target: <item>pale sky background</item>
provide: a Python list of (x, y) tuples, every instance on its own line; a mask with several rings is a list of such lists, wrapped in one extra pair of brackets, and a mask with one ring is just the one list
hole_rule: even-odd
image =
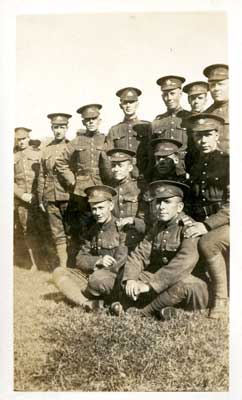
[[(101, 130), (106, 133), (110, 126), (119, 122), (124, 117), (119, 107), (119, 98), (114, 94), (119, 88), (133, 86), (140, 88), (144, 94), (140, 97), (139, 117), (143, 119), (153, 120), (157, 114), (165, 111), (159, 86), (155, 83), (159, 77), (170, 74), (184, 76), (187, 83), (196, 80), (206, 80), (202, 73), (204, 67), (214, 63), (227, 63), (227, 16), (222, 12), (141, 13), (125, 13), (62, 15), (33, 15), (17, 17), (16, 68), (16, 126), (25, 126), (32, 129), (32, 137), (44, 137), (52, 134), (50, 130), (50, 122), (45, 115), (55, 112), (67, 112), (74, 116), (70, 119), (68, 138), (74, 137), (77, 129), (81, 127), (81, 116), (75, 113), (78, 107), (90, 103), (99, 103), (103, 104)], [(190, 109), (184, 93), (183, 106)]]

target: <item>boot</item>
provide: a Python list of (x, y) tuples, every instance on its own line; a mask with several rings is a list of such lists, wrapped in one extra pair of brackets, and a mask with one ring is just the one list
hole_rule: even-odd
[(66, 243), (56, 244), (56, 250), (59, 260), (59, 267), (64, 268), (66, 268), (67, 264), (67, 257), (68, 259), (67, 251), (67, 247)]
[(206, 260), (208, 271), (211, 278), (212, 292), (212, 306), (209, 312), (209, 318), (216, 319), (220, 319), (226, 317), (227, 311), (227, 277), (226, 266), (225, 261), (221, 253), (220, 253)]
[(81, 278), (79, 281), (74, 278), (76, 277), (72, 275), (71, 271), (65, 267), (61, 268), (59, 268), (55, 269), (52, 275), (54, 284), (58, 288), (60, 292), (66, 296), (70, 301), (77, 305), (81, 305), (85, 303), (88, 299), (83, 295), (82, 290), (87, 283), (88, 282), (84, 280), (84, 277), (82, 281)]

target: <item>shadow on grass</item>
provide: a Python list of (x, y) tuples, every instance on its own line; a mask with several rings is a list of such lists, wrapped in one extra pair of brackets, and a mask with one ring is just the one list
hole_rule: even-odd
[(62, 293), (58, 292), (51, 292), (53, 293), (48, 293), (41, 296), (42, 299), (48, 301), (53, 301), (57, 304), (62, 303), (66, 304), (71, 307), (75, 307), (75, 304), (74, 304), (67, 299)]

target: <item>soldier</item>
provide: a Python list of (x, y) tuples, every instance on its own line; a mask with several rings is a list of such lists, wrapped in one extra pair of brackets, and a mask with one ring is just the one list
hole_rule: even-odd
[(206, 107), (207, 99), (207, 95), (209, 90), (209, 86), (207, 82), (200, 81), (196, 81), (188, 84), (183, 87), (183, 92), (187, 93), (188, 97), (188, 101), (191, 107), (191, 114), (195, 114), (203, 112)]
[[(116, 125), (112, 126), (108, 133), (106, 140), (107, 146), (107, 150), (114, 148), (125, 148), (136, 152), (136, 166), (132, 172), (132, 176), (139, 180), (142, 186), (144, 176), (148, 163), (148, 146), (150, 134), (150, 124), (146, 121), (138, 120), (137, 111), (139, 104), (138, 97), (143, 93), (139, 89), (132, 87), (127, 87), (117, 91), (116, 94), (120, 99), (120, 107), (124, 114), (124, 120)], [(142, 127), (135, 130), (133, 129), (137, 124)], [(109, 174), (109, 179), (112, 178)]]
[[(206, 107), (207, 99), (207, 95), (209, 90), (209, 86), (207, 82), (200, 81), (196, 81), (183, 86), (183, 92), (187, 93), (188, 97), (188, 101), (191, 107), (191, 111), (185, 117), (183, 126), (185, 127), (186, 119), (190, 115), (197, 114), (203, 112)], [(195, 146), (192, 139), (192, 135), (188, 134), (188, 138), (187, 153), (185, 159), (186, 170), (189, 172), (191, 167), (193, 163), (196, 159), (198, 155), (198, 151)]]
[(222, 130), (220, 133), (219, 144), (219, 148), (223, 151), (229, 153), (229, 96), (228, 92), (229, 88), (229, 69), (228, 65), (224, 64), (215, 64), (209, 66), (204, 69), (203, 73), (208, 79), (209, 89), (214, 102), (205, 112), (210, 114), (216, 115), (224, 119), (225, 122)]
[(166, 179), (170, 180), (179, 181), (185, 183), (186, 179), (186, 173), (180, 161), (179, 156), (179, 148), (181, 148), (182, 144), (180, 141), (173, 139), (166, 139), (159, 138), (151, 140), (152, 152), (152, 158), (153, 164), (150, 168), (149, 180), (150, 182), (158, 180)]
[(107, 152), (111, 162), (111, 169), (113, 178), (112, 185), (118, 194), (115, 198), (113, 214), (118, 219), (117, 223), (120, 229), (124, 231), (126, 235), (126, 244), (129, 250), (129, 252), (135, 248), (137, 244), (143, 237), (145, 230), (145, 224), (143, 219), (137, 217), (139, 211), (140, 213), (141, 201), (140, 190), (135, 179), (133, 179), (131, 175), (133, 168), (133, 161), (136, 153), (133, 151), (120, 148), (115, 148)]
[(100, 114), (101, 104), (88, 104), (78, 109), (77, 113), (81, 114), (83, 123), (86, 128), (86, 132), (79, 135), (74, 139), (70, 141), (61, 154), (56, 160), (56, 169), (71, 194), (70, 216), (72, 223), (72, 248), (73, 254), (71, 263), (74, 263), (75, 253), (75, 248), (80, 232), (85, 231), (90, 219), (90, 209), (84, 191), (87, 187), (94, 185), (98, 185), (102, 183), (103, 175), (103, 164), (104, 160), (102, 157), (105, 153), (105, 135), (99, 132), (99, 128), (101, 121)]
[(68, 127), (68, 122), (71, 117), (71, 115), (63, 113), (53, 113), (46, 116), (51, 120), (51, 128), (55, 137), (45, 148), (42, 153), (38, 183), (38, 193), (39, 205), (42, 211), (47, 213), (47, 215), (58, 258), (58, 265), (62, 267), (66, 267), (67, 261), (67, 235), (69, 234), (67, 212), (68, 208), (69, 194), (59, 176), (56, 169), (56, 160), (65, 148), (66, 148), (69, 141), (65, 137)]
[(138, 313), (145, 316), (149, 316), (157, 313), (163, 318), (167, 318), (172, 310), (172, 306), (181, 305), (195, 309), (206, 308), (208, 301), (208, 293), (206, 283), (200, 279), (191, 274), (198, 260), (197, 239), (187, 239), (183, 237), (186, 229), (183, 224), (183, 195), (188, 186), (179, 182), (164, 180), (152, 182), (149, 187), (151, 198), (155, 205), (156, 211), (156, 222), (151, 228), (144, 239), (129, 256), (125, 265), (122, 278), (122, 282), (123, 292), (121, 296), (121, 303), (113, 303), (111, 307), (114, 313), (120, 315), (122, 312), (122, 305), (126, 309), (132, 308), (128, 312), (133, 311), (134, 306), (139, 309)]
[(39, 173), (40, 161), (41, 154), (33, 149), (29, 145), (29, 135), (30, 129), (23, 127), (15, 128), (15, 138), (17, 147), (17, 151), (14, 155), (14, 200), (16, 224), (17, 229), (21, 229), (26, 247), (31, 261), (31, 270), (33, 271), (37, 270), (37, 265), (35, 259), (35, 253), (37, 249), (37, 242), (36, 221), (38, 217), (38, 205), (36, 193), (37, 187), (37, 181)]
[(58, 289), (70, 300), (78, 305), (83, 305), (89, 309), (93, 309), (100, 298), (107, 300), (112, 291), (119, 271), (126, 261), (128, 250), (124, 243), (124, 235), (120, 233), (116, 223), (116, 218), (112, 216), (113, 205), (113, 198), (116, 194), (115, 190), (108, 186), (95, 185), (86, 189), (85, 190), (95, 221), (90, 228), (86, 237), (80, 248), (77, 258), (77, 268), (58, 268), (54, 271), (53, 276), (54, 281)]
[(215, 115), (209, 114), (192, 115), (188, 120), (189, 124), (189, 130), (192, 131), (193, 139), (201, 155), (194, 164), (190, 172), (191, 194), (191, 215), (198, 222), (193, 222), (186, 232), (186, 237), (196, 238), (201, 237), (198, 244), (200, 253), (203, 258), (211, 278), (213, 291), (212, 305), (210, 310), (209, 317), (215, 319), (222, 318), (226, 315), (227, 305), (227, 283), (226, 264), (223, 254), (228, 251), (229, 243), (229, 159), (228, 155), (218, 149), (219, 132), (224, 120)]
[(156, 83), (160, 86), (162, 93), (162, 98), (168, 110), (164, 113), (156, 116), (155, 120), (152, 122), (152, 126), (153, 138), (165, 138), (178, 140), (183, 144), (179, 151), (180, 158), (183, 160), (185, 156), (185, 153), (187, 145), (187, 138), (186, 129), (181, 126), (182, 120), (188, 113), (187, 111), (182, 109), (180, 102), (181, 102), (182, 90), (182, 85), (185, 81), (185, 78), (177, 76), (170, 75), (159, 78)]

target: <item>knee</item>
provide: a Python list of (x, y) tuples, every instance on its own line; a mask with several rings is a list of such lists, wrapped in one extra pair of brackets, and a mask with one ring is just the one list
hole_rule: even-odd
[(210, 258), (219, 253), (220, 251), (218, 244), (212, 235), (206, 234), (200, 238), (198, 244), (198, 250), (200, 255), (205, 259)]
[(66, 268), (62, 267), (59, 267), (55, 269), (52, 274), (52, 278), (55, 284), (59, 281), (61, 277), (63, 277), (66, 273)]
[(104, 295), (109, 295), (114, 285), (115, 278), (114, 277), (109, 271), (104, 271), (100, 270), (95, 272), (89, 276), (87, 289), (89, 293), (90, 293), (95, 296)]

